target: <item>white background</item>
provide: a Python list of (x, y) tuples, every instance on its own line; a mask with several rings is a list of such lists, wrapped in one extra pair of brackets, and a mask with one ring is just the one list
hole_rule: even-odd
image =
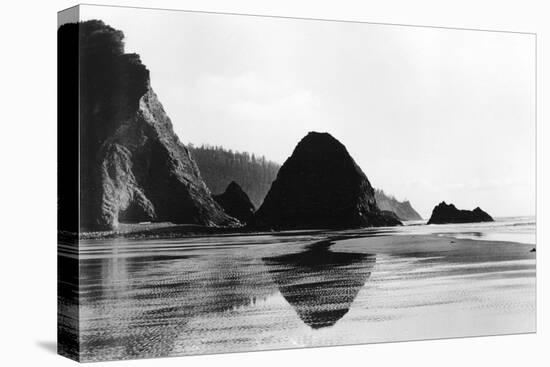
[[(55, 354), (56, 320), (56, 39), (57, 11), (76, 4), (71, 1), (48, 1), (4, 2), (1, 13), (0, 102), (0, 170), (1, 178), (0, 223), (1, 233), (0, 272), (0, 364), (4, 366), (31, 365), (62, 366), (74, 363)], [(550, 38), (550, 29), (545, 1), (468, 0), (454, 1), (429, 0), (339, 1), (259, 0), (101, 1), (97, 4), (111, 4), (331, 19), (535, 32), (538, 36), (538, 219), (537, 275), (538, 281), (538, 333), (529, 335), (490, 337), (311, 349), (117, 362), (109, 362), (114, 366), (163, 366), (167, 365), (214, 366), (277, 366), (310, 365), (331, 366), (344, 364), (398, 366), (468, 366), (487, 365), (510, 366), (541, 366), (549, 363), (550, 327), (545, 311), (548, 299), (546, 266), (549, 262), (544, 242), (550, 225), (547, 221), (548, 195), (543, 195), (542, 188), (549, 175), (542, 167), (548, 160), (548, 148), (543, 146), (543, 141), (550, 142), (542, 111), (550, 102), (542, 93), (550, 86), (546, 69), (550, 49), (544, 41)]]

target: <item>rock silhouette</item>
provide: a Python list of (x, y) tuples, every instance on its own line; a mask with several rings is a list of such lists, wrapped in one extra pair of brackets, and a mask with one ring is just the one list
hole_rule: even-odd
[(198, 169), (189, 152), (174, 133), (171, 122), (150, 85), (149, 71), (141, 62), (139, 55), (124, 53), (123, 33), (97, 20), (74, 24), (66, 24), (59, 28), (60, 33), (79, 32), (79, 42), (76, 46), (80, 61), (80, 213), (81, 228), (85, 230), (99, 230), (116, 228), (119, 222), (165, 221), (213, 226), (235, 225), (239, 222), (228, 216), (214, 200), (200, 176)]
[(483, 222), (490, 222), (494, 221), (490, 215), (478, 207), (471, 211), (469, 210), (459, 210), (452, 204), (447, 204), (443, 201), (434, 208), (431, 216), (427, 224), (464, 223)]
[(249, 223), (253, 216), (255, 209), (248, 196), (236, 182), (232, 181), (227, 187), (224, 193), (219, 195), (215, 195), (214, 198), (217, 201), (227, 214), (237, 219), (243, 223)]
[(329, 239), (312, 244), (300, 253), (264, 258), (263, 260), (284, 298), (295, 310), (302, 321), (313, 329), (317, 329), (332, 326), (348, 312), (359, 291), (364, 285), (370, 275), (376, 259), (375, 255), (359, 253), (341, 252), (333, 252), (328, 248), (333, 244)]
[(327, 133), (310, 132), (298, 144), (291, 155), (282, 166), (254, 220), (254, 225), (261, 228), (282, 229), (339, 228), (397, 225), (401, 224), (399, 220), (382, 214), (376, 203), (374, 190), (366, 176), (350, 155), (344, 145)]
[(375, 196), (378, 207), (383, 211), (390, 211), (396, 214), (400, 220), (422, 220), (422, 217), (416, 211), (408, 200), (401, 202), (394, 197), (386, 194), (383, 190), (375, 189)]

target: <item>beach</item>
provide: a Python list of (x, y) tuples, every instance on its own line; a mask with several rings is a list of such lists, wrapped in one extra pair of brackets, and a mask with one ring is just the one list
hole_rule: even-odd
[(464, 239), (442, 234), (407, 234), (405, 229), (366, 229), (343, 231), (304, 231), (267, 234), (236, 234), (157, 239), (96, 239), (83, 241), (80, 246), (80, 324), (82, 361), (88, 361), (289, 348), (535, 332), (536, 323), (535, 280), (536, 269), (534, 245), (526, 243)]

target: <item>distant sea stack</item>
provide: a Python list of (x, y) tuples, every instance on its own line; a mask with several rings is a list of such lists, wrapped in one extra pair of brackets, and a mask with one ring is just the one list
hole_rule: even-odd
[(458, 223), (490, 222), (494, 221), (490, 215), (478, 207), (471, 211), (469, 210), (459, 210), (452, 204), (447, 204), (442, 202), (434, 208), (431, 216), (427, 224), (435, 224)]
[(409, 201), (399, 202), (395, 197), (387, 195), (383, 190), (375, 189), (375, 196), (377, 204), (380, 209), (384, 211), (390, 211), (396, 214), (400, 220), (422, 220), (422, 217), (418, 214)]
[(254, 225), (261, 228), (280, 229), (343, 228), (400, 225), (400, 221), (391, 216), (382, 214), (376, 203), (374, 190), (366, 176), (350, 155), (344, 145), (327, 133), (310, 132), (298, 144), (291, 155), (282, 166), (254, 220)]
[(225, 190), (225, 192), (219, 195), (215, 195), (214, 198), (217, 201), (227, 214), (237, 219), (243, 223), (249, 223), (254, 215), (255, 209), (247, 194), (242, 189), (235, 181), (232, 181)]
[(149, 72), (141, 62), (139, 55), (124, 53), (123, 33), (97, 20), (63, 25), (58, 31), (61, 39), (67, 34), (79, 32), (79, 44), (74, 45), (74, 53), (79, 52), (80, 64), (80, 196), (81, 204), (80, 211), (81, 227), (86, 230), (100, 230), (116, 228), (119, 222), (166, 221), (213, 226), (237, 225), (238, 221), (226, 214), (214, 200), (199, 173), (198, 169), (189, 152), (174, 133), (171, 122), (150, 85)]

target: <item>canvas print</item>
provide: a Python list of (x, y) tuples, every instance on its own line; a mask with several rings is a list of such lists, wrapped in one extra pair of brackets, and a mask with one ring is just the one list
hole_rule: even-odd
[(82, 5), (58, 13), (58, 92), (59, 136), (58, 353), (80, 361), (94, 361), (190, 355), (536, 332), (535, 34), (166, 10)]

